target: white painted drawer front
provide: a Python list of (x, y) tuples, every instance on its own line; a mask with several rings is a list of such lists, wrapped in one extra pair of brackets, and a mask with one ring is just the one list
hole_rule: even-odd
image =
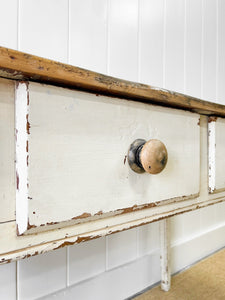
[(0, 208), (0, 223), (7, 222), (5, 221), (15, 220), (15, 184), (14, 157), (15, 153), (14, 144), (14, 96), (15, 86), (13, 81), (8, 80), (0, 78), (0, 139), (1, 143), (0, 150)]
[[(26, 85), (22, 83), (17, 91), (16, 108), (17, 146), (17, 200), (17, 221), (19, 234), (29, 229), (54, 223), (71, 220), (80, 222), (88, 217), (104, 217), (106, 213), (120, 213), (140, 208), (141, 206), (176, 197), (195, 196), (199, 191), (199, 170), (200, 158), (199, 115), (193, 113), (107, 97), (34, 83), (29, 83), (29, 99), (26, 98)], [(143, 174), (136, 174), (129, 167), (126, 156), (130, 144), (137, 138), (149, 139), (154, 138), (161, 140), (166, 146), (168, 151), (168, 163), (163, 172), (157, 175)]]
[(209, 139), (209, 192), (213, 193), (214, 192), (219, 192), (225, 189), (225, 172), (224, 174), (225, 166), (225, 119), (219, 118), (210, 117), (208, 125), (209, 135), (208, 133)]

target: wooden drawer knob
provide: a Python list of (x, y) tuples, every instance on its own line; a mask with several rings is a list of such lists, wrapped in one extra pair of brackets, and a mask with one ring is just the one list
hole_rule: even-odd
[(168, 157), (167, 149), (164, 144), (160, 141), (156, 139), (152, 139), (146, 142), (145, 140), (141, 139), (136, 139), (130, 146), (128, 153), (128, 162), (132, 170), (138, 173), (146, 172), (152, 174), (157, 174), (161, 172), (165, 167), (167, 163)]

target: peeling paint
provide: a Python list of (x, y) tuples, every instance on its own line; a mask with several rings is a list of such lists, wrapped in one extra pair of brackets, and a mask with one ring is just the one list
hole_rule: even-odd
[(30, 128), (28, 117), (29, 109), (27, 104), (29, 103), (28, 86), (29, 86), (28, 82), (17, 82), (16, 86), (15, 95), (15, 112), (16, 134), (16, 166), (17, 180), (16, 205), (16, 220), (18, 227), (18, 234), (21, 234), (27, 230), (28, 202), (27, 204), (28, 196), (28, 190), (29, 186), (27, 174), (27, 167), (29, 163), (29, 154), (28, 135)]
[(215, 132), (215, 121), (216, 121), (215, 117), (211, 117), (209, 118), (208, 119), (208, 187), (209, 193), (213, 193), (214, 192), (216, 187), (215, 186), (216, 166), (216, 154), (215, 139), (216, 141)]
[(7, 259), (3, 258), (0, 260), (0, 264), (7, 264), (12, 262), (12, 259)]
[(211, 116), (209, 117), (208, 118), (208, 123), (215, 122), (216, 122), (217, 118), (216, 116)]
[[(132, 213), (132, 212), (143, 209), (148, 208), (154, 207), (160, 205), (166, 205), (173, 202), (172, 198), (167, 201), (167, 200), (160, 201), (155, 203), (151, 203), (140, 206), (135, 205), (131, 207), (125, 208), (110, 212), (108, 213), (114, 214)], [(94, 236), (78, 237), (76, 241), (72, 242), (68, 241), (67, 242), (63, 242), (59, 247), (59, 248), (72, 244), (76, 243), (81, 242), (95, 238), (99, 237), (102, 235), (98, 235)], [(91, 213), (86, 212), (81, 215), (77, 217), (72, 218), (74, 219), (78, 219), (77, 218), (81, 219), (96, 216), (101, 216), (107, 213), (101, 210), (93, 215), (89, 214)], [(122, 230), (120, 230), (113, 232), (112, 230), (112, 233), (118, 232), (132, 228), (142, 225), (147, 224), (147, 222), (143, 222), (143, 223), (126, 228)], [(27, 134), (30, 134), (30, 124), (28, 120), (29, 116), (28, 113), (26, 117), (27, 123)], [(185, 196), (184, 196), (179, 199), (174, 200), (174, 204), (176, 202), (185, 200), (189, 197)], [(50, 225), (54, 225), (60, 223), (58, 222), (51, 222), (49, 223), (39, 225), (41, 226)], [(36, 255), (43, 252), (44, 251), (40, 251), (35, 254), (36, 252), (33, 254), (28, 254), (24, 256), (25, 257), (23, 258), (33, 256), (31, 255)], [(184, 211), (186, 212), (201, 208), (201, 206), (197, 205), (192, 209)], [(162, 216), (158, 218), (153, 221), (157, 221), (161, 219), (164, 219), (168, 216)], [(37, 226), (33, 225), (30, 225), (28, 220), (28, 224), (27, 228), (34, 228)], [(167, 96), (165, 96), (162, 92), (161, 97), (166, 100), (165, 101), (167, 100)], [(116, 81), (112, 82), (110, 86), (109, 84), (109, 88), (115, 84), (116, 84)], [(28, 92), (27, 104), (29, 105), (29, 94)], [(19, 188), (19, 179), (18, 177), (17, 188), (18, 190)], [(185, 212), (178, 212), (173, 214), (175, 215), (180, 214)], [(215, 122), (217, 120), (211, 120), (209, 117), (209, 123), (214, 121)], [(187, 103), (190, 104), (192, 100), (188, 99)], [(27, 142), (26, 149), (28, 153), (28, 140)], [(176, 93), (170, 92), (171, 95), (176, 95)], [(41, 70), (45, 68), (43, 68), (39, 66), (39, 70)], [(28, 161), (29, 155), (27, 155), (27, 163), (28, 165)], [(17, 139), (17, 135), (18, 131), (16, 131), (16, 141)], [(32, 58), (28, 54), (27, 58)], [(131, 85), (127, 84), (127, 88), (131, 87), (129, 86)], [(126, 163), (126, 159), (124, 159), (124, 164)], [(117, 85), (119, 86), (123, 86), (121, 82), (121, 85)], [(18, 231), (18, 224), (17, 226), (17, 233)], [(27, 187), (29, 186), (27, 182)], [(65, 243), (69, 243), (70, 244), (65, 244)], [(212, 202), (210, 205), (213, 204)], [(83, 74), (82, 71), (81, 74)], [(16, 58), (11, 58), (14, 59)], [(38, 74), (37, 77), (38, 79)], [(169, 91), (164, 91), (167, 92)], [(212, 117), (215, 118), (217, 117)], [(210, 168), (211, 170), (211, 165)]]
[(27, 224), (27, 230), (31, 229), (32, 228), (36, 228), (37, 226), (32, 224), (32, 226), (29, 222), (29, 218)]
[(27, 134), (30, 134), (30, 124), (28, 120), (29, 115), (27, 113), (26, 118), (27, 121), (26, 126)]
[(20, 258), (23, 259), (24, 259), (38, 255), (43, 253), (43, 251), (35, 251), (34, 253), (23, 255), (24, 256)]
[(93, 215), (95, 215), (96, 216), (104, 214), (103, 213), (103, 211), (101, 210)]
[(16, 172), (16, 185), (18, 191), (19, 189), (19, 176), (17, 170)]
[[(68, 222), (81, 219), (79, 220), (85, 219), (85, 221), (90, 221), (90, 218), (93, 218), (94, 221), (94, 217), (100, 217), (104, 218), (115, 215), (120, 215), (146, 209), (153, 208), (159, 206), (166, 205), (178, 202), (184, 201), (188, 199), (192, 199), (197, 197), (200, 194), (194, 194), (189, 196), (184, 196), (172, 198), (167, 200), (163, 200), (151, 203), (140, 205), (133, 205), (132, 207), (122, 208), (114, 211), (104, 212), (101, 210), (94, 214), (93, 214), (86, 212), (78, 216), (76, 216), (67, 221), (59, 222), (54, 221), (45, 223), (38, 225), (31, 225), (26, 229), (29, 230), (33, 228), (52, 226), (50, 227), (54, 227), (50, 229), (55, 229), (54, 225), (61, 224), (63, 227), (63, 223), (67, 223), (66, 227), (70, 224), (73, 225), (73, 223), (68, 223)], [(83, 223), (81, 222), (77, 222), (76, 225)]]
[(77, 219), (90, 217), (93, 216), (89, 213), (84, 212), (84, 213), (78, 216), (72, 218), (72, 220), (76, 220)]
[(17, 142), (17, 137), (18, 131), (19, 130), (15, 129), (15, 139)]
[(70, 246), (75, 244), (76, 242), (77, 241), (71, 242), (66, 241), (64, 242), (52, 250), (56, 250), (62, 248), (66, 246)]
[(16, 233), (18, 237), (19, 235), (19, 233), (18, 224), (16, 224)]
[[(29, 244), (29, 248), (24, 248), (17, 251), (18, 255), (15, 255), (15, 252), (6, 253), (3, 255), (7, 255), (7, 258), (3, 257), (0, 261), (1, 264), (5, 263), (20, 259), (26, 258), (32, 256), (33, 256), (47, 252), (50, 250), (55, 250), (67, 246), (95, 239), (106, 235), (113, 234), (144, 225), (151, 223), (173, 216), (191, 211), (211, 205), (218, 203), (224, 202), (225, 200), (224, 198), (220, 199), (213, 199), (211, 203), (207, 203), (207, 204), (203, 202), (194, 204), (189, 208), (183, 208), (182, 212), (179, 208), (178, 211), (170, 210), (172, 211), (167, 211), (168, 215), (158, 216), (157, 218), (149, 220), (145, 220), (142, 222), (130, 226), (127, 224), (128, 226), (119, 230), (114, 229), (108, 230), (108, 226), (101, 229), (101, 233), (97, 232), (90, 235), (78, 236), (68, 237), (74, 240), (65, 240), (66, 237), (61, 240), (57, 240), (50, 242), (46, 242), (44, 241), (38, 245), (33, 245)], [(42, 246), (42, 250), (35, 250), (35, 248)], [(55, 248), (54, 245), (58, 245)], [(26, 254), (23, 253), (26, 252)]]
[(46, 225), (52, 225), (59, 224), (61, 222), (47, 222)]
[(76, 244), (77, 244), (88, 241), (102, 237), (102, 235), (92, 235), (88, 236), (84, 236), (80, 237), (78, 236), (76, 240), (71, 242), (69, 241), (65, 241), (61, 244), (52, 250), (56, 250), (62, 248), (66, 246), (70, 246)]

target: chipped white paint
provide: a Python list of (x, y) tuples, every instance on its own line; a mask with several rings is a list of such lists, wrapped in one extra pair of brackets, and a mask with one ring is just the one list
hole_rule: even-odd
[[(168, 217), (173, 215), (203, 207), (220, 202), (225, 200), (225, 191), (222, 191), (218, 194), (208, 194), (208, 175), (207, 162), (208, 158), (207, 151), (207, 118), (202, 116), (200, 126), (197, 126), (198, 118), (193, 122), (193, 126), (200, 129), (201, 135), (196, 140), (199, 145), (201, 143), (201, 167), (198, 160), (197, 171), (201, 170), (201, 181), (199, 194), (192, 195), (182, 199), (184, 201), (178, 201), (172, 200), (168, 202), (163, 201), (154, 207), (113, 216), (105, 214), (103, 219), (91, 219), (87, 222), (83, 222), (72, 226), (68, 223), (62, 223), (54, 225), (45, 226), (52, 230), (33, 234), (37, 228), (31, 228), (28, 232), (31, 234), (18, 236), (16, 234), (17, 225), (15, 221), (0, 224), (0, 232), (5, 233), (0, 235), (0, 263), (4, 263), (8, 260), (14, 260), (35, 254), (43, 253), (67, 244), (74, 243), (119, 231), (120, 231)], [(175, 120), (179, 120), (179, 116), (183, 120), (185, 115), (189, 121), (189, 116), (195, 116), (195, 114), (187, 113), (172, 109), (166, 109), (154, 106), (149, 106), (148, 112), (155, 124), (160, 124), (162, 125), (153, 127), (160, 137), (160, 131), (168, 125), (169, 116)], [(107, 98), (102, 98), (96, 97), (97, 101), (102, 101), (106, 104), (112, 105), (112, 102), (117, 101), (121, 103), (120, 107), (128, 107), (135, 106), (138, 116), (140, 107), (147, 107), (131, 102), (124, 102), (114, 99), (111, 100)], [(180, 137), (183, 147), (189, 147), (193, 140), (193, 132), (188, 144), (187, 141), (187, 136), (183, 134)], [(26, 87), (22, 83), (20, 93), (16, 96), (23, 97), (23, 103), (27, 102), (26, 91)], [(172, 141), (176, 140), (175, 133), (168, 135), (169, 131), (166, 131), (168, 140)], [(26, 212), (27, 207), (21, 201), (21, 207), (17, 210), (22, 213)], [(160, 112), (167, 118), (167, 122), (162, 126), (164, 119), (157, 120), (157, 116), (160, 116)], [(33, 122), (33, 128), (31, 125), (30, 133), (38, 125), (38, 123)], [(58, 89), (64, 93), (75, 93), (72, 91)], [(172, 126), (179, 128), (178, 124), (171, 121)], [(165, 188), (161, 189), (162, 195), (168, 192)], [(187, 122), (186, 126), (191, 129), (192, 123)], [(53, 212), (49, 210), (45, 212), (48, 216)], [(10, 152), (10, 144), (7, 144), (8, 150)], [(146, 124), (138, 130), (143, 130)], [(197, 153), (192, 151), (195, 158)], [(24, 153), (23, 160), (28, 154)], [(177, 178), (175, 178), (176, 186), (178, 183)], [(11, 169), (12, 176), (15, 169)], [(179, 143), (177, 143), (175, 148), (179, 147)], [(123, 165), (124, 157), (121, 157)], [(144, 178), (140, 176), (140, 182)], [(56, 124), (52, 123), (53, 129)], [(40, 226), (41, 231), (44, 226)], [(167, 181), (169, 177), (167, 172)], [(37, 98), (36, 102), (41, 98)], [(107, 99), (107, 103), (103, 100)], [(44, 108), (46, 103), (43, 103)], [(25, 114), (25, 109), (22, 113)], [(50, 114), (54, 113), (51, 110)]]
[(154, 86), (151, 86), (151, 89), (158, 91), (166, 92), (166, 93), (170, 92), (170, 91), (163, 88), (158, 87)]
[(27, 200), (28, 196), (28, 183), (27, 154), (28, 156), (27, 149), (28, 136), (27, 129), (27, 117), (29, 113), (27, 84), (22, 82), (16, 85), (15, 96), (15, 111), (16, 133), (16, 221), (19, 235), (26, 230), (28, 222), (28, 204)]
[(217, 192), (222, 191), (220, 190), (225, 190), (225, 176), (224, 172), (225, 168), (225, 119), (219, 118), (218, 118), (215, 125), (215, 134), (216, 138), (215, 147), (215, 163), (216, 167), (215, 176), (215, 187)]
[(15, 151), (14, 146), (14, 88), (14, 82), (4, 79), (0, 78), (0, 139), (1, 143), (0, 150), (0, 208), (0, 223), (11, 220), (15, 220), (15, 192), (14, 185), (15, 187), (14, 164), (14, 155)]
[[(45, 224), (67, 221), (77, 218), (80, 222), (85, 220), (85, 216), (107, 217), (104, 214), (126, 209), (168, 199), (197, 195), (199, 191), (199, 164), (200, 158), (198, 114), (144, 104), (120, 99), (116, 99), (34, 83), (29, 83), (29, 121), (30, 125), (29, 144), (29, 161), (28, 170), (20, 179), (24, 184), (29, 180), (28, 200), (28, 216), (30, 227), (35, 227), (39, 230), (45, 230)], [(136, 174), (129, 167), (125, 158), (130, 144), (137, 138), (143, 138), (147, 140), (154, 137), (160, 140), (166, 145), (168, 152), (168, 162), (166, 168), (159, 175)], [(23, 224), (27, 223), (27, 215), (24, 214)], [(23, 157), (27, 155), (25, 147)], [(24, 168), (28, 168), (24, 159)], [(27, 112), (24, 107), (23, 115)]]
[(212, 193), (219, 192), (225, 189), (225, 177), (224, 173), (225, 167), (225, 157), (224, 159), (225, 151), (225, 119), (219, 118), (211, 118), (209, 125), (208, 123), (209, 147), (209, 192)]
[(208, 123), (208, 138), (209, 152), (208, 157), (209, 155), (209, 163), (208, 161), (209, 167), (209, 192), (211, 193), (214, 191), (215, 187), (215, 177), (216, 169), (215, 154), (216, 144), (215, 133), (216, 135), (215, 128), (215, 121), (210, 121), (212, 122)]
[(175, 209), (176, 205), (174, 204), (167, 207), (163, 207), (160, 213), (155, 210), (152, 213), (152, 209), (132, 213), (108, 218), (105, 220), (98, 220), (64, 228), (53, 230), (35, 235), (23, 235), (16, 238), (16, 223), (12, 222), (0, 224), (0, 230), (5, 233), (0, 236), (0, 264), (6, 262), (6, 260), (17, 260), (31, 255), (44, 253), (56, 249), (60, 246), (65, 246), (69, 243), (71, 244), (114, 233), (115, 232), (122, 231), (133, 227), (142, 225), (153, 222), (159, 218), (166, 218), (173, 215), (203, 207), (223, 201), (225, 201), (225, 192), (222, 197), (206, 201), (202, 198), (200, 203), (200, 199), (194, 200), (188, 200), (183, 203), (180, 203), (180, 208)]
[(171, 283), (171, 279), (170, 260), (170, 223), (170, 219), (167, 219), (160, 221), (159, 225), (160, 235), (160, 253), (161, 273), (161, 289), (164, 291), (169, 291)]
[(165, 89), (159, 87), (151, 86), (151, 89), (158, 91), (159, 91), (171, 94), (172, 95), (179, 95), (180, 93), (173, 91)]

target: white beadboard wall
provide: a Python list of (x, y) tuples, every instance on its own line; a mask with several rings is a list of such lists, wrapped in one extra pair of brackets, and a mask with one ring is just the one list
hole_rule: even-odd
[[(225, 1), (221, 0), (38, 0), (0, 0), (0, 45), (78, 66), (125, 79), (136, 81), (166, 88), (216, 102), (225, 104)], [(6, 300), (57, 299), (101, 300), (110, 299), (124, 299), (134, 294), (160, 280), (158, 222), (142, 227), (66, 248), (17, 262), (0, 266), (0, 298)], [(225, 203), (213, 206), (172, 218), (171, 222), (172, 248), (172, 271), (177, 271), (220, 248), (225, 246)]]

